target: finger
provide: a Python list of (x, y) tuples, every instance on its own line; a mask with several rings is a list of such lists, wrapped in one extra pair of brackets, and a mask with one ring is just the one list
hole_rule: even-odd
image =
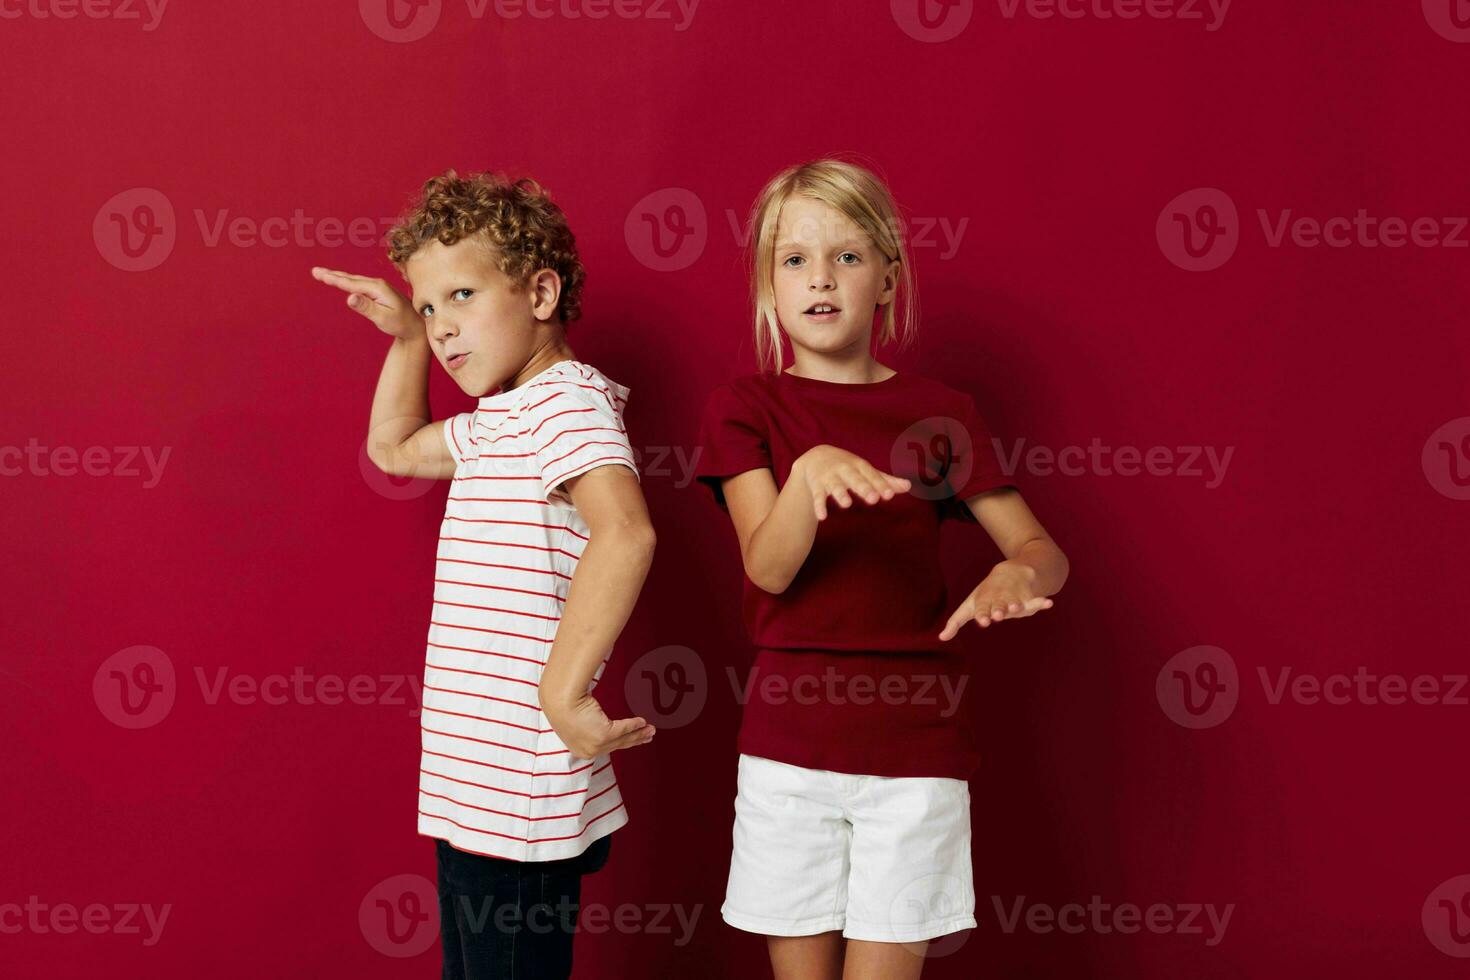
[(881, 500), (887, 500), (892, 499), (895, 493), (881, 473), (871, 466), (866, 466), (859, 472), (865, 497), (869, 503), (876, 503)]
[(654, 727), (650, 725), (645, 725), (637, 730), (632, 732), (605, 745), (603, 752), (611, 752), (646, 744), (653, 739), (655, 731)]
[(875, 503), (876, 499), (869, 499), (872, 492), (867, 486), (856, 469), (850, 466), (841, 468), (835, 471), (833, 478), (837, 486), (841, 488), (844, 493), (852, 493), (869, 503)]
[(388, 285), (380, 279), (374, 279), (328, 270), (322, 270), (317, 277), (320, 281), (349, 293), (365, 295), (378, 304), (392, 307), (394, 293)]
[(839, 480), (834, 479), (829, 482), (827, 490), (828, 494), (833, 497), (842, 508), (850, 508), (852, 501), (850, 495)]
[(813, 494), (813, 503), (815, 516), (819, 522), (825, 520), (827, 516), (826, 497), (825, 493), (818, 492)]
[(949, 618), (939, 637), (942, 641), (947, 641), (955, 636), (965, 623), (969, 622), (973, 619), (974, 611), (974, 603), (973, 598), (967, 598)]
[(636, 733), (649, 726), (645, 719), (641, 717), (635, 717), (614, 721), (610, 721), (603, 741), (609, 742), (618, 740), (632, 733)]

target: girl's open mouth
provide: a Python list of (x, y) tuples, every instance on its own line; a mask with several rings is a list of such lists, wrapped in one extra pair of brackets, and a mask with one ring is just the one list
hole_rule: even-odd
[(446, 361), (446, 365), (450, 371), (455, 370), (463, 364), (470, 355), (468, 351), (450, 356)]

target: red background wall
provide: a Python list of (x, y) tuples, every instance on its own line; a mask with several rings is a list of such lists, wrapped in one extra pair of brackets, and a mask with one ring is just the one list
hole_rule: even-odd
[[(391, 218), (427, 177), (449, 167), (534, 173), (569, 211), (590, 271), (585, 320), (571, 334), (577, 353), (633, 389), (627, 424), (648, 465), (643, 482), (661, 538), (655, 569), (602, 690), (616, 712), (631, 663), (667, 644), (691, 648), (709, 676), (706, 706), (694, 721), (616, 759), (632, 817), (587, 902), (700, 914), (690, 941), (638, 926), (579, 939), (579, 976), (762, 976), (763, 944), (721, 923), (739, 716), (724, 669), (749, 662), (738, 614), (739, 569), (732, 531), (671, 457), (692, 452), (698, 411), (710, 386), (752, 368), (738, 223), (763, 180), (783, 165), (839, 149), (881, 166), (915, 224), (966, 230), (957, 244), (915, 248), (925, 317), (919, 347), (890, 361), (971, 392), (1005, 447), (1169, 447), (1234, 451), (1224, 477), (1021, 472), (1027, 499), (1073, 560), (1072, 578), (1049, 614), (965, 635), (985, 763), (973, 782), (978, 930), (935, 951), (928, 977), (1460, 976), (1469, 947), (1464, 750), (1465, 570), (1470, 444), (1465, 246), (1306, 246), (1266, 234), (1281, 216), (1431, 218), (1443, 238), (1466, 213), (1465, 3), (1234, 2), (1225, 17), (1067, 18), (993, 2), (929, 8), (950, 40), (923, 40), (914, 4), (703, 0), (691, 17), (504, 17), (448, 0), (423, 38), (388, 40), (382, 3), (169, 3), (161, 18), (40, 16), (67, 10), (5, 0), (0, 45), (7, 68), (5, 250), (11, 310), (0, 397), (0, 445), (94, 454), (95, 477), (7, 454), (4, 493), (5, 856), (0, 903), (103, 908), (98, 935), (0, 919), (0, 959), (10, 976), (433, 977), (439, 952), (388, 956), (373, 899), (399, 875), (433, 876), (432, 844), (413, 829), (418, 723), (407, 704), (210, 699), (198, 678), (420, 678), (442, 486), (398, 492), (364, 478), (359, 450), (385, 341), (307, 273), (313, 263), (390, 276), (377, 243), (338, 243), (320, 219)], [(1235, 906), (1225, 935), (1006, 929), (997, 908), (1091, 901)], [(1283, 669), (1321, 681), (1360, 670), (1434, 681), (1434, 703), (1381, 704), (1367, 681), (1335, 705), (1271, 695)], [(122, 728), (109, 657), (144, 661), (174, 674), (172, 708), (146, 728)], [(1226, 708), (1187, 728), (1170, 658), (1208, 644)], [(1183, 268), (1182, 221), (1205, 221), (1199, 188), (1221, 191), (1238, 211), (1200, 272)], [(693, 193), (682, 269), (659, 269), (642, 214), (671, 217), (669, 187)], [(956, 589), (971, 587), (998, 556), (981, 530), (956, 526), (944, 555)], [(119, 928), (126, 903), (171, 908), (156, 943)], [(118, 229), (135, 218), (163, 231), (132, 272)], [(170, 453), (157, 480), (127, 475), (128, 446)], [(439, 373), (432, 383), (437, 414), (471, 404)], [(312, 229), (263, 243), (299, 210)]]

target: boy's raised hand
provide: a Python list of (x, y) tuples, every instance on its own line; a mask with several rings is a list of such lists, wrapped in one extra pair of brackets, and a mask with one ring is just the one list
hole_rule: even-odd
[(609, 719), (597, 701), (589, 693), (564, 704), (557, 704), (543, 697), (543, 708), (557, 735), (567, 747), (573, 759), (591, 759), (608, 752), (645, 744), (653, 739), (656, 729), (641, 717), (625, 719), (615, 722)]
[(405, 339), (423, 335), (424, 322), (407, 299), (384, 280), (365, 277), (320, 267), (312, 267), (312, 278), (348, 293), (347, 305), (368, 319), (390, 337)]
[(793, 469), (799, 471), (812, 497), (814, 512), (819, 522), (828, 516), (827, 500), (830, 496), (844, 509), (851, 506), (853, 493), (871, 505), (909, 491), (911, 481), (881, 471), (857, 455), (830, 445), (818, 445), (800, 456)]
[(1005, 619), (1023, 618), (1052, 607), (1054, 603), (1049, 597), (1036, 595), (1033, 587), (1037, 574), (1032, 566), (1016, 561), (1007, 560), (998, 563), (984, 581), (972, 592), (952, 615), (939, 636), (940, 641), (947, 641), (953, 638), (965, 624), (973, 620), (983, 628)]

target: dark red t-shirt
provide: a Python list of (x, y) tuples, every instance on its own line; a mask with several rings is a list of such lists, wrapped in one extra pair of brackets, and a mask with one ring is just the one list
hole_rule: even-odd
[(990, 434), (969, 396), (934, 381), (900, 371), (882, 382), (834, 383), (787, 374), (747, 376), (715, 388), (708, 401), (701, 428), (696, 477), (710, 487), (722, 508), (721, 479), (766, 467), (783, 487), (798, 456), (823, 443), (855, 453), (879, 469), (912, 480), (911, 492), (871, 506), (856, 498), (846, 511), (831, 499), (807, 560), (784, 592), (775, 596), (744, 580), (743, 610), (747, 631), (758, 652), (746, 686), (739, 751), (809, 768), (875, 775), (968, 777), (978, 761), (966, 709), (970, 669), (958, 640), (937, 640), (952, 609), (940, 565), (940, 524), (946, 518), (975, 521), (963, 501), (987, 490), (1016, 485), (999, 464)]

